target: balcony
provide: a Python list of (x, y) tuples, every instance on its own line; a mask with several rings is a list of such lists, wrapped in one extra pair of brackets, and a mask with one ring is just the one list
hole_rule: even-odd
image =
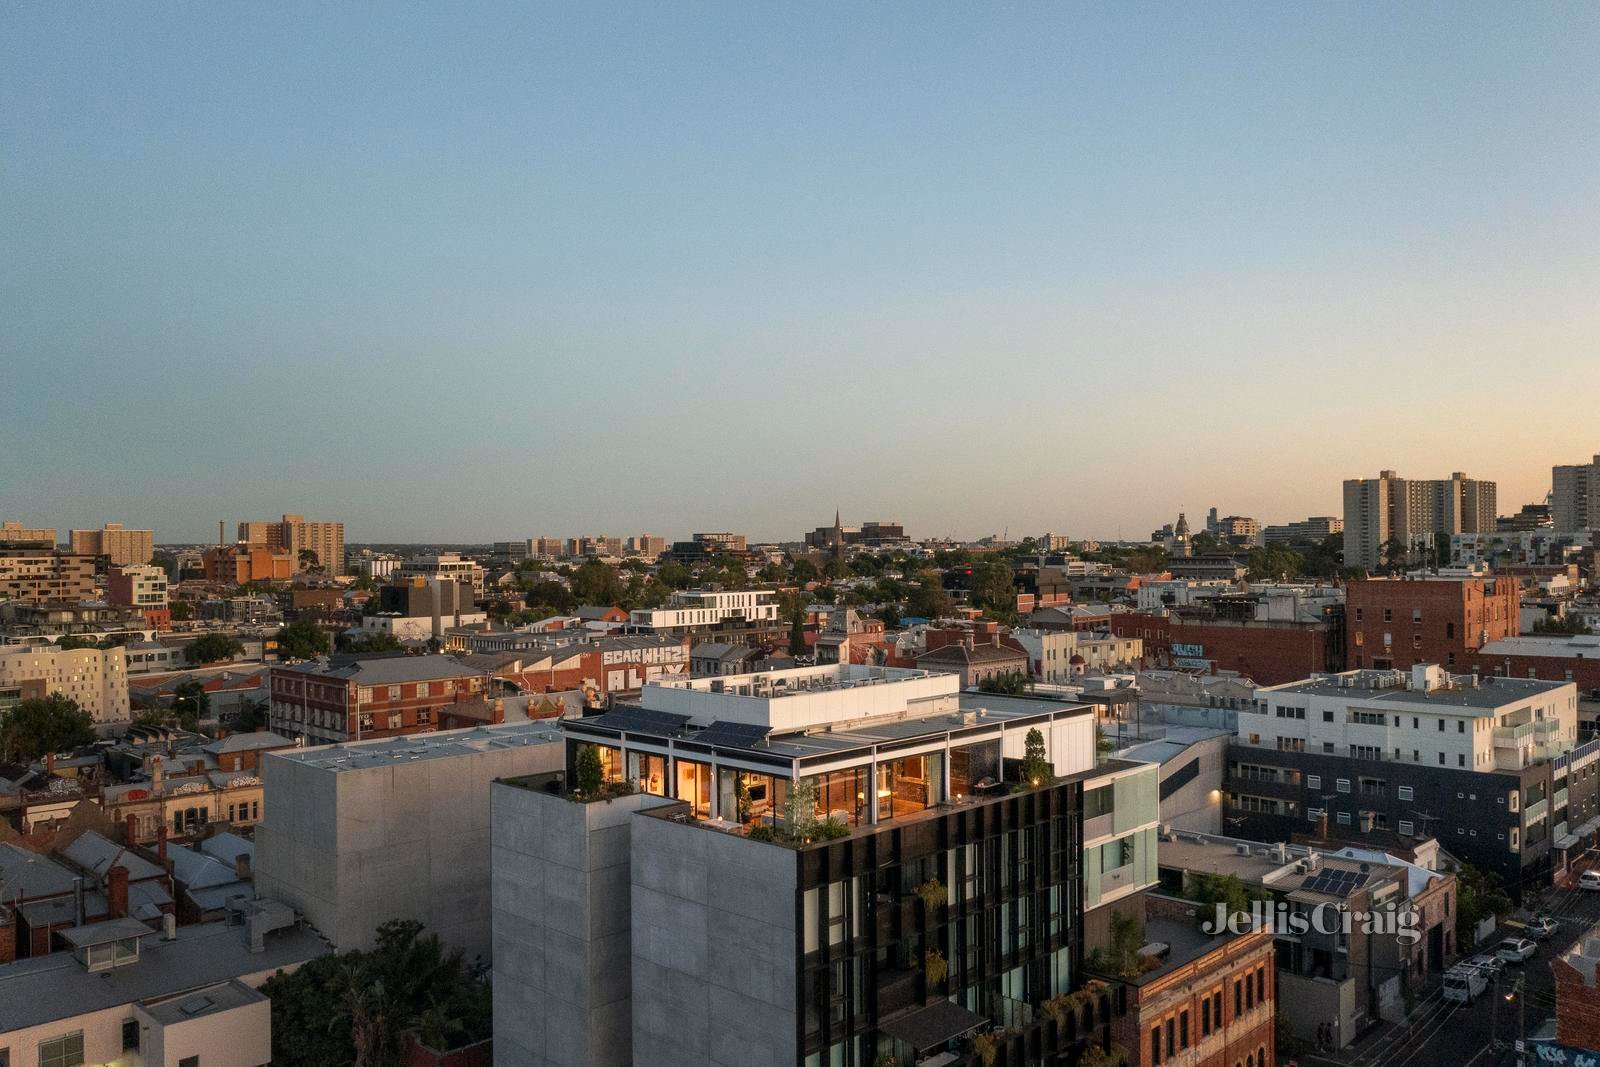
[(1496, 747), (1515, 748), (1525, 744), (1531, 744), (1539, 724), (1535, 722), (1529, 722), (1513, 727), (1497, 727), (1493, 732), (1493, 739)]

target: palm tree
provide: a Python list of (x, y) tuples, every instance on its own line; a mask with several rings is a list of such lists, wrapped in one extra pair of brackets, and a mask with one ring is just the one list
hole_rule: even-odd
[(337, 1010), (330, 1022), (330, 1030), (342, 1022), (349, 1024), (355, 1054), (353, 1067), (372, 1067), (389, 1062), (389, 1003), (382, 980), (373, 976), (363, 961), (354, 959), (343, 965), (341, 977), (342, 988)]

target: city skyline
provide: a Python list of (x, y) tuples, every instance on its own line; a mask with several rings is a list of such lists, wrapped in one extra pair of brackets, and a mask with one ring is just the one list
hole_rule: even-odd
[[(599, 508), (590, 521), (562, 521), (551, 512), (489, 528), (480, 517), (417, 509), (392, 514), (393, 527), (423, 530), (421, 535), (388, 536), (379, 517), (376, 531), (365, 520), (347, 521), (334, 495), (305, 510), (321, 519), (345, 523), (350, 543), (405, 543), (482, 544), (520, 538), (608, 535), (625, 538), (645, 534), (686, 541), (693, 532), (731, 530), (748, 535), (753, 542), (798, 542), (813, 528), (832, 524), (828, 508), (838, 511), (847, 527), (866, 521), (893, 521), (902, 524), (911, 538), (972, 540), (1007, 532), (1014, 541), (1048, 532), (1080, 539), (1142, 541), (1183, 512), (1195, 531), (1203, 530), (1208, 509), (1217, 506), (1220, 515), (1244, 515), (1258, 520), (1264, 525), (1283, 524), (1315, 516), (1344, 517), (1343, 479), (1336, 480), (1326, 491), (1324, 507), (1279, 514), (1244, 506), (1240, 501), (1261, 500), (1260, 491), (1244, 492), (1217, 474), (1217, 496), (1151, 510), (1148, 520), (1113, 530), (1096, 529), (1075, 519), (1043, 515), (1037, 504), (1024, 508), (1024, 519), (1000, 512), (988, 527), (941, 524), (939, 515), (908, 517), (905, 511), (864, 500), (858, 505), (819, 501), (815, 506), (777, 497), (765, 512), (753, 502), (735, 510), (724, 504), (681, 527), (668, 525), (647, 514), (610, 518)], [(1507, 480), (1467, 464), (1463, 472), (1470, 477), (1498, 483), (1498, 515), (1511, 516), (1528, 503), (1542, 503), (1552, 487), (1550, 468), (1545, 468), (1543, 488), (1524, 493), (1507, 490)], [(157, 544), (212, 544), (218, 541), (217, 518), (205, 523), (154, 527)], [(103, 520), (90, 512), (82, 522), (66, 523), (44, 513), (51, 505), (19, 506), (0, 517), (26, 525), (57, 528), (63, 538), (70, 527), (98, 526)], [(1394, 463), (1347, 475), (1351, 478), (1371, 478), (1388, 469), (1413, 480), (1444, 477), (1463, 468), (1461, 464), (1427, 467)], [(322, 499), (315, 486), (305, 486), (286, 501), (296, 504)], [(225, 541), (233, 543), (238, 525), (236, 518), (223, 516)], [(257, 507), (246, 494), (241, 513), (272, 513), (273, 509)], [(481, 530), (481, 537), (452, 532), (452, 526)], [(123, 521), (128, 527), (150, 529), (151, 523)], [(1566, 462), (1587, 462), (1589, 453)], [(192, 529), (193, 536), (181, 536), (175, 531)], [(743, 518), (719, 521), (735, 513)], [(1537, 485), (1537, 475), (1525, 480)], [(1101, 472), (1114, 479), (1116, 471)]]
[(1582, 462), (1597, 449), (1584, 390), (1519, 386), (1513, 370), (1550, 382), (1589, 380), (1600, 331), (1598, 84), (1589, 76), (1600, 27), (1587, 7), (1138, 12), (1117, 7), (1038, 10), (561, 9), (488, 4), (386, 16), (306, 4), (237, 11), (109, 11), (50, 5), (18, 9), (0, 46), (0, 87), (10, 112), (0, 193), (11, 207), (0, 285), (1, 353), (16, 368), (0, 401), (0, 449), (29, 459), (0, 484), (0, 510), (66, 528), (119, 519), (168, 539), (208, 540), (216, 522), (292, 509), (344, 519), (352, 540), (493, 540), (523, 531), (740, 528), (761, 539), (796, 535), (838, 508), (936, 535), (1051, 530), (1128, 538), (1211, 504), (1271, 521), (1337, 512), (1339, 482), (1387, 468), (1430, 479), (1458, 470), (1499, 482), (1503, 511), (1545, 495), (1551, 464)]

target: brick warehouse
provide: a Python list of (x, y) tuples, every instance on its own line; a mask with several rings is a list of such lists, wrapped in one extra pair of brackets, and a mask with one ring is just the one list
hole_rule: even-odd
[(1314, 672), (1334, 672), (1344, 669), (1344, 645), (1342, 623), (1335, 619), (1310, 623), (1241, 621), (1163, 616), (1137, 612), (1111, 615), (1111, 631), (1119, 637), (1143, 638), (1145, 663), (1152, 666), (1197, 668), (1210, 672), (1235, 671), (1263, 685), (1284, 684), (1307, 677)]
[(1417, 663), (1433, 663), (1459, 670), (1488, 642), (1518, 635), (1519, 626), (1520, 584), (1514, 579), (1496, 578), (1442, 579), (1383, 579), (1353, 580), (1346, 585), (1346, 646), (1350, 667), (1408, 669)]

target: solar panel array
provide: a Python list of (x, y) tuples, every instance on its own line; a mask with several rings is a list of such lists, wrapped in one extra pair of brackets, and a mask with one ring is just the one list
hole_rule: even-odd
[(1310, 877), (1303, 883), (1301, 888), (1306, 890), (1343, 898), (1366, 884), (1370, 877), (1368, 873), (1344, 869), (1329, 868), (1318, 872)]
[(692, 739), (697, 742), (720, 747), (739, 748), (749, 748), (764, 740), (770, 729), (765, 725), (717, 720), (695, 734)]
[(590, 720), (594, 725), (608, 728), (664, 736), (674, 734), (689, 721), (689, 716), (640, 707), (618, 707)]

